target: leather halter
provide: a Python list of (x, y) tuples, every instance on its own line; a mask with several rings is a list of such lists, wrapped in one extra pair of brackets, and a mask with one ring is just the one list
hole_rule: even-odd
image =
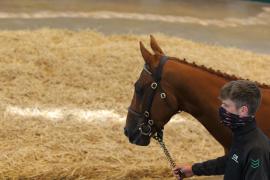
[[(155, 127), (157, 131), (157, 134), (161, 139), (163, 135), (163, 127), (159, 128), (156, 127), (153, 120), (151, 118), (151, 110), (154, 97), (157, 91), (156, 91), (159, 86), (161, 87), (160, 84), (163, 67), (167, 61), (168, 59), (168, 57), (166, 56), (162, 56), (160, 60), (159, 66), (155, 69), (154, 73), (151, 73), (148, 69), (148, 67), (145, 63), (144, 68), (144, 69), (147, 73), (151, 75), (154, 80), (154, 82), (152, 82), (151, 87), (149, 94), (150, 94), (147, 98), (143, 107), (145, 107), (141, 113), (137, 112), (133, 110), (129, 107), (128, 110), (130, 113), (140, 118), (143, 118), (143, 120), (141, 124), (139, 124), (139, 130), (142, 135), (148, 136), (152, 136), (153, 134), (152, 129), (153, 131), (153, 127)], [(166, 95), (163, 91), (160, 95), (161, 98), (164, 99), (166, 98)]]
[[(153, 134), (152, 130), (154, 126), (154, 122), (151, 118), (151, 110), (154, 96), (155, 96), (157, 88), (160, 87), (160, 89), (162, 89), (160, 85), (161, 78), (163, 67), (167, 61), (169, 57), (163, 56), (160, 61), (159, 66), (155, 69), (154, 74), (150, 72), (146, 64), (144, 66), (144, 71), (145, 71), (150, 75), (151, 75), (154, 80), (154, 81), (151, 85), (151, 90), (150, 94), (147, 98), (145, 103), (146, 103), (145, 109), (140, 113), (133, 110), (129, 107), (128, 109), (129, 113), (133, 114), (139, 118), (143, 118), (143, 122), (139, 125), (139, 130), (141, 134), (147, 136), (151, 137)], [(159, 128), (155, 127), (156, 129), (157, 131), (153, 138), (158, 141), (166, 156), (166, 157), (170, 163), (171, 167), (175, 169), (176, 165), (171, 156), (163, 141), (163, 127)], [(179, 180), (181, 180), (184, 178), (185, 174), (182, 169), (177, 170), (177, 174), (179, 174)], [(163, 91), (160, 95), (161, 98), (164, 99), (166, 98), (166, 95)], [(137, 88), (135, 84), (135, 92)]]

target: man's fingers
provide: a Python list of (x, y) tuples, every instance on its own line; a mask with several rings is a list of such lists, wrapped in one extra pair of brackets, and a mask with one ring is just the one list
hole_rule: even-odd
[(176, 176), (179, 176), (178, 170), (173, 170), (173, 174)]
[(184, 171), (180, 168), (173, 170), (174, 172), (178, 174), (178, 173), (182, 173)]
[(176, 176), (180, 178), (180, 177), (182, 174), (180, 170), (181, 169), (178, 169), (173, 171), (174, 176)]

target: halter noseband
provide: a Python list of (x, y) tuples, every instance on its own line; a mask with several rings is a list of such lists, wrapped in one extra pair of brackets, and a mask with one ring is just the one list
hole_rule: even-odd
[[(160, 84), (163, 67), (167, 61), (169, 57), (163, 56), (162, 57), (159, 64), (159, 65), (154, 72), (155, 73), (151, 73), (148, 69), (148, 67), (145, 63), (144, 67), (144, 71), (145, 71), (150, 75), (151, 75), (155, 82), (151, 83), (151, 91), (149, 96), (147, 97), (146, 102), (146, 108), (140, 113), (133, 110), (129, 107), (128, 110), (130, 113), (140, 118), (143, 118), (143, 120), (141, 124), (139, 124), (139, 130), (142, 135), (148, 136), (152, 136), (153, 133), (152, 130), (155, 125), (154, 126), (154, 122), (151, 118), (151, 114), (150, 114), (152, 106), (154, 96), (155, 96), (157, 88), (161, 85)], [(161, 128), (156, 128), (157, 130), (157, 135), (161, 138), (162, 138), (163, 132), (163, 127)], [(164, 99), (167, 97), (166, 94), (167, 93), (162, 92), (160, 95), (161, 98)]]

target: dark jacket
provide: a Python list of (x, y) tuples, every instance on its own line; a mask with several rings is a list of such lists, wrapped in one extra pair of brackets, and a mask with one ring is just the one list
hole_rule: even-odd
[(266, 135), (256, 126), (256, 121), (250, 123), (243, 127), (237, 129), (233, 131), (233, 139), (232, 146), (229, 153), (226, 155), (215, 159), (200, 163), (197, 163), (192, 166), (193, 173), (198, 176), (203, 175), (224, 175), (224, 180), (270, 180), (270, 141)]

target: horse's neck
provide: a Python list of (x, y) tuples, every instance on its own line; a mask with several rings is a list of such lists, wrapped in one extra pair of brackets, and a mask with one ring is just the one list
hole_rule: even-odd
[(220, 89), (226, 81), (225, 79), (204, 70), (202, 70), (198, 67), (194, 67), (190, 65), (177, 62), (170, 62), (167, 67), (171, 71), (170, 75), (174, 77), (170, 78), (175, 87), (180, 105), (180, 110), (184, 110), (196, 118), (215, 138), (218, 141), (222, 144), (225, 149), (229, 148), (231, 141), (231, 133), (229, 129), (221, 125), (218, 118), (218, 108), (220, 104), (218, 97)]
[(167, 68), (170, 72), (168, 76), (171, 82), (176, 90), (179, 99), (184, 100), (184, 107), (187, 112), (191, 113), (196, 116), (203, 114), (204, 107), (212, 107), (216, 108), (220, 105), (220, 101), (218, 98), (220, 89), (228, 80), (225, 79), (205, 70), (200, 69), (199, 67), (195, 67), (191, 65), (173, 61), (169, 62)]

